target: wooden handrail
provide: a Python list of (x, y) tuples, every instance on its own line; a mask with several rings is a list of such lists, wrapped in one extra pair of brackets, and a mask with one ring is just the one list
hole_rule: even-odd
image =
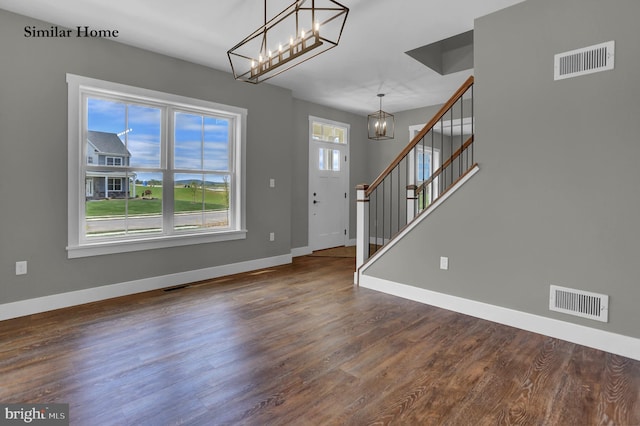
[(426, 180), (416, 189), (416, 193), (420, 192), (444, 171), (444, 170), (472, 144), (474, 140), (474, 135), (471, 135), (467, 141), (459, 148), (454, 152), (452, 156), (441, 165), (437, 170), (432, 173), (430, 177)]
[(474, 77), (470, 76), (441, 108), (438, 112), (422, 129), (396, 158), (374, 181), (369, 187), (365, 194), (368, 197), (386, 177), (409, 153), (435, 125), (453, 106), (474, 83)]

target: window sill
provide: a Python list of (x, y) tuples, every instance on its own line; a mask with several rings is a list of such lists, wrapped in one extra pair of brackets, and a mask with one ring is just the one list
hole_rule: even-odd
[(117, 241), (103, 241), (74, 246), (67, 246), (67, 255), (69, 259), (104, 255), (109, 254), (139, 251), (155, 249), (190, 245), (234, 240), (245, 239), (247, 230), (238, 230), (196, 235), (192, 234), (188, 235), (183, 235), (163, 236), (155, 238), (147, 238), (139, 240)]

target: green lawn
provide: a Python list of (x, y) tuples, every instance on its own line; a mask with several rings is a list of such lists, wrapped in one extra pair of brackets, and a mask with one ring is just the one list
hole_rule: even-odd
[[(155, 214), (160, 214), (162, 209), (162, 187), (157, 187), (151, 188), (138, 185), (135, 193), (141, 196), (145, 190), (151, 190), (153, 194), (143, 197), (133, 198), (128, 200), (120, 199), (92, 201), (86, 201), (86, 217), (109, 216), (117, 216), (124, 215), (127, 202), (128, 204), (128, 215)], [(183, 212), (202, 211), (202, 189), (196, 189), (194, 203), (194, 191), (190, 188), (174, 187), (175, 212)], [(225, 195), (223, 191), (219, 191), (205, 190), (205, 199), (204, 210), (216, 210), (228, 208), (225, 199)]]

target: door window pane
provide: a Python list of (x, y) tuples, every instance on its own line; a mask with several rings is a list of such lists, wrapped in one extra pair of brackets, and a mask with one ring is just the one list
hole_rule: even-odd
[(327, 148), (319, 148), (319, 154), (318, 169), (325, 171), (340, 171), (340, 150), (336, 150)]
[(346, 128), (340, 126), (324, 123), (317, 122), (313, 122), (312, 127), (312, 138), (315, 140), (343, 144), (347, 144), (346, 137)]

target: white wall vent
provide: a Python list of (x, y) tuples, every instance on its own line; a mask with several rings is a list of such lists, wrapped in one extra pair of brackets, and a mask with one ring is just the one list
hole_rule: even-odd
[(615, 40), (603, 43), (554, 55), (554, 80), (559, 80), (599, 72), (614, 69)]
[(550, 287), (550, 310), (591, 319), (603, 322), (608, 322), (608, 295), (599, 294), (552, 285)]

